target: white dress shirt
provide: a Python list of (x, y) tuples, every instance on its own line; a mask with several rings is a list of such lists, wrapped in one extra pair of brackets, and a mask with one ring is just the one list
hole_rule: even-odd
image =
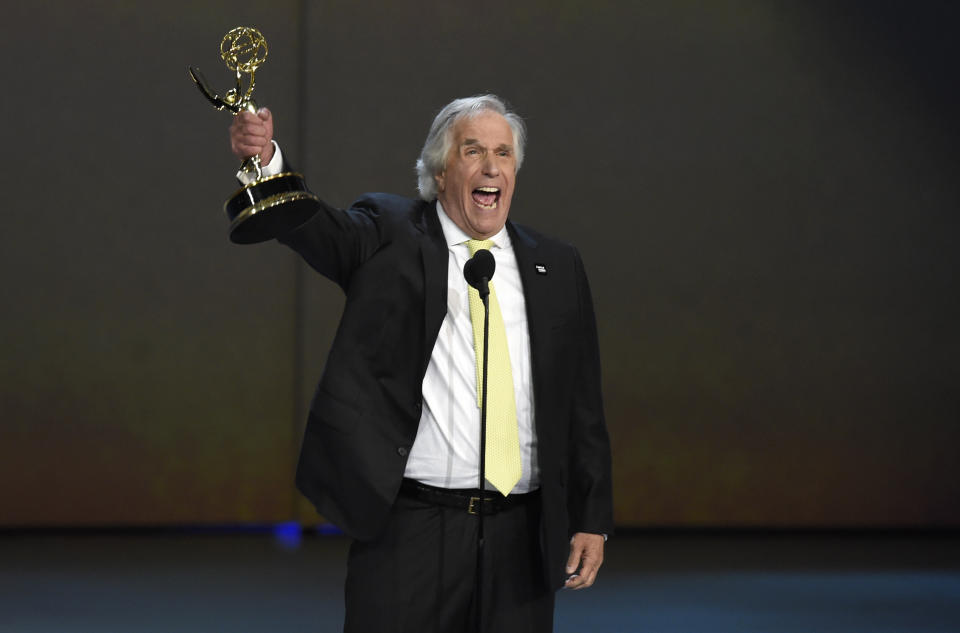
[[(447, 313), (442, 323), (422, 385), (423, 407), (417, 436), (408, 458), (405, 476), (426, 484), (446, 488), (478, 488), (479, 477), (480, 410), (477, 404), (476, 366), (472, 324), (463, 267), (470, 256), (466, 241), (470, 239), (446, 214), (438, 201), (438, 214), (448, 250), (447, 293)], [(522, 474), (513, 492), (522, 494), (539, 487), (531, 377), (529, 337), (524, 296), (515, 256), (508, 232), (504, 228), (490, 239), (495, 243), (491, 251), (496, 261), (493, 283), (504, 320), (509, 349), (520, 441)]]

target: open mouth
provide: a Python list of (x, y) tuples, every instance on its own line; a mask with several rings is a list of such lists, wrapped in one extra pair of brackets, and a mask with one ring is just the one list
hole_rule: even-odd
[(499, 188), (493, 187), (478, 187), (472, 191), (472, 198), (475, 203), (482, 208), (487, 209), (497, 209), (500, 193)]

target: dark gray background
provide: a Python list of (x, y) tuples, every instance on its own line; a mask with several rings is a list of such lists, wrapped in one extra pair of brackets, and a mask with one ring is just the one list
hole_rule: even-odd
[(220, 206), (236, 186), (226, 130), (230, 116), (215, 112), (194, 88), (185, 67), (196, 64), (222, 92), (231, 81), (217, 54), (222, 35), (235, 25), (256, 25), (268, 39), (271, 54), (258, 76), (256, 97), (276, 113), (276, 137), (315, 191), (341, 207), (366, 190), (415, 195), (413, 164), (434, 113), (452, 98), (490, 91), (505, 97), (529, 121), (530, 143), (511, 217), (579, 245), (590, 274), (600, 326), (608, 420), (614, 446), (617, 519), (621, 525), (960, 525), (958, 450), (956, 235), (958, 201), (956, 4), (948, 2), (571, 2), (203, 2), (100, 2), (51, 1), (8, 8), (0, 30), (5, 58), (5, 210), (0, 277), (6, 298), (0, 321), (0, 525), (126, 524), (315, 519), (293, 490), (292, 475), (304, 412), (343, 304), (339, 291), (278, 245), (231, 246)]

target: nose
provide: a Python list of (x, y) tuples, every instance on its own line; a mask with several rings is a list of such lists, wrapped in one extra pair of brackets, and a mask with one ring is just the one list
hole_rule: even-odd
[(485, 156), (482, 167), (484, 175), (494, 177), (499, 174), (499, 166), (497, 163), (497, 157), (493, 154), (489, 153)]

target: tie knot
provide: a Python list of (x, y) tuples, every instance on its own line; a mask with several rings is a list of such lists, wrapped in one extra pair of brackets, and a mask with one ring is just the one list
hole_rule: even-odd
[(472, 256), (479, 250), (483, 249), (490, 250), (494, 244), (493, 240), (474, 240), (472, 239), (467, 241), (468, 248), (471, 256)]

